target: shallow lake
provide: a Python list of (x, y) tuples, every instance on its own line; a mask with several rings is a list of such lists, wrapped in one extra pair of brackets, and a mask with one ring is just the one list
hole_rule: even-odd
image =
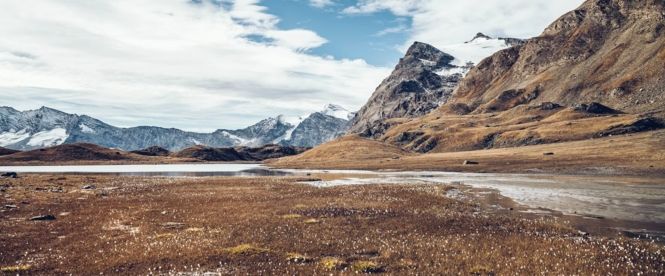
[(146, 165), (142, 164), (132, 165), (84, 165), (62, 166), (8, 166), (0, 167), (0, 172), (35, 173), (52, 173), (75, 174), (107, 174), (123, 176), (248, 176), (276, 176), (289, 174), (289, 173), (270, 169), (260, 164), (241, 164), (222, 163), (218, 164), (166, 164)]

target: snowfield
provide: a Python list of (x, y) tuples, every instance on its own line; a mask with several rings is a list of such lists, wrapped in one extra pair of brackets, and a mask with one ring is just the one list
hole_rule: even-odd
[(22, 141), (30, 137), (30, 134), (26, 131), (28, 130), (23, 129), (23, 130), (16, 132), (17, 131), (12, 131), (0, 133), (0, 146), (6, 146), (14, 144)]
[(39, 132), (34, 134), (30, 139), (27, 144), (27, 145), (35, 147), (47, 147), (59, 145), (63, 144), (69, 136), (64, 128), (56, 128), (51, 130)]

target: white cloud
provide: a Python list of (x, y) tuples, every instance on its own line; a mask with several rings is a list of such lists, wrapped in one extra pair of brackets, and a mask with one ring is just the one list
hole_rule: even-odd
[(301, 29), (280, 29), (277, 25), (280, 19), (252, 0), (223, 0), (220, 6), (204, 0), (199, 4), (178, 0), (161, 1), (143, 0), (75, 1), (6, 0), (0, 10), (0, 72), (0, 104), (25, 109), (46, 105), (66, 111), (90, 115), (119, 126), (156, 125), (196, 130), (243, 127), (265, 117), (279, 114), (298, 115), (317, 110), (326, 103), (333, 102), (355, 110), (364, 103), (378, 83), (389, 73), (389, 69), (371, 66), (361, 60), (329, 59), (308, 54), (306, 50), (322, 46), (327, 41), (311, 30)]
[(380, 31), (375, 34), (375, 36), (384, 36), (389, 34), (400, 33), (407, 31), (408, 31), (409, 28), (405, 25), (397, 25), (399, 26), (387, 28)]
[(385, 10), (388, 10), (392, 12), (397, 15), (403, 16), (410, 15), (416, 12), (417, 10), (424, 1), (418, 0), (360, 0), (357, 5), (348, 7), (342, 11), (343, 13), (350, 14), (361, 14), (372, 13)]
[(539, 35), (544, 29), (548, 25), (560, 16), (580, 5), (584, 0), (467, 0), (463, 1), (443, 0), (360, 0), (356, 5), (345, 8), (343, 12), (347, 14), (366, 14), (384, 11), (388, 11), (396, 15), (411, 17), (412, 23), (410, 40), (401, 48), (405, 49), (412, 41), (422, 41), (442, 48), (447, 45), (458, 44), (471, 39), (476, 33), (481, 32), (493, 36), (527, 38)]
[(314, 7), (321, 8), (322, 8), (335, 4), (333, 0), (309, 0), (310, 5)]

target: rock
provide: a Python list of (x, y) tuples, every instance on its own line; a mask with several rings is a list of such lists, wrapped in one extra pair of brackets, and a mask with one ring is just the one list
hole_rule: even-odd
[(10, 204), (3, 206), (8, 209), (15, 209), (19, 207), (15, 205), (11, 205)]
[(140, 150), (131, 151), (131, 153), (133, 153), (146, 156), (167, 156), (171, 154), (172, 153), (168, 150), (164, 148), (157, 146), (153, 146)]
[(601, 104), (596, 102), (586, 104), (586, 103), (575, 105), (574, 109), (578, 111), (581, 111), (593, 114), (617, 114), (622, 113), (618, 111)]
[(178, 229), (186, 227), (184, 223), (172, 222), (168, 222), (163, 224), (162, 223), (162, 227), (166, 228), (167, 229)]
[(545, 156), (551, 156), (556, 154), (552, 152), (551, 152), (546, 152), (542, 154)]
[(480, 162), (468, 160), (465, 160), (463, 163), (463, 165), (478, 165), (479, 163)]
[(84, 186), (80, 189), (87, 190), (91, 190), (96, 189), (96, 186), (94, 185), (86, 185)]
[(544, 102), (540, 104), (539, 108), (544, 111), (553, 110), (561, 108), (562, 106), (556, 103), (548, 102)]
[(18, 178), (18, 174), (15, 172), (7, 172), (2, 174), (1, 173), (0, 177), (7, 178)]
[(56, 219), (57, 218), (53, 215), (47, 214), (49, 215), (41, 215), (32, 217), (28, 220), (35, 221), (51, 221)]

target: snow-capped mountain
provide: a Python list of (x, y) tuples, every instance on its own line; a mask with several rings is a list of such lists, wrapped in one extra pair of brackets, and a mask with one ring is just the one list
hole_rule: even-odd
[(129, 128), (119, 128), (85, 115), (70, 114), (46, 107), (22, 112), (10, 107), (0, 107), (0, 147), (21, 150), (27, 150), (65, 144), (84, 142), (93, 143), (101, 146), (126, 150), (137, 150), (153, 146), (158, 146), (174, 151), (196, 145), (204, 145), (213, 147), (258, 146), (269, 144), (276, 144), (302, 146), (314, 146), (335, 138), (344, 133), (348, 125), (348, 118), (354, 115), (338, 105), (327, 105), (324, 110), (293, 120), (280, 116), (266, 119), (244, 129), (230, 130), (221, 129), (211, 133), (199, 133), (183, 131), (178, 129), (144, 126)]
[(356, 115), (340, 106), (330, 104), (325, 106), (322, 111), (313, 113), (304, 119), (290, 132), (289, 137), (282, 142), (281, 144), (304, 147), (312, 147), (332, 140), (345, 134), (350, 125), (350, 121)]

